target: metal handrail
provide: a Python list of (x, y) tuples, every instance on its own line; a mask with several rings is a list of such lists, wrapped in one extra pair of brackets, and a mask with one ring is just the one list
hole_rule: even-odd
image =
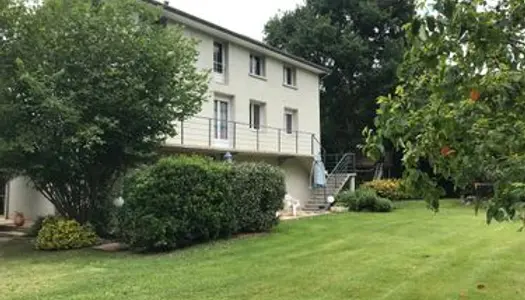
[(340, 182), (338, 177), (337, 174), (345, 174), (349, 173), (349, 169), (348, 167), (350, 163), (349, 159), (351, 159), (353, 163), (353, 168), (355, 168), (355, 154), (353, 153), (345, 153), (338, 163), (334, 168), (330, 174), (334, 176), (335, 186), (338, 187)]
[[(191, 147), (200, 148), (204, 147), (209, 148), (219, 148), (235, 150), (248, 151), (286, 153), (292, 153), (306, 155), (313, 155), (317, 153), (321, 144), (315, 144), (317, 140), (314, 133), (298, 130), (293, 130), (289, 132), (282, 128), (263, 125), (258, 126), (254, 128), (253, 124), (235, 121), (199, 116), (195, 116), (178, 122), (178, 134), (171, 138), (168, 143)], [(221, 135), (219, 138), (217, 134)]]
[[(209, 117), (197, 116), (193, 116), (191, 117), (186, 119), (183, 121), (187, 121), (193, 119), (197, 119), (210, 120), (215, 121), (220, 119)], [(284, 130), (284, 128), (275, 127), (271, 126), (264, 125), (260, 125), (260, 129), (253, 129), (255, 132), (255, 130), (266, 129), (280, 130)], [(250, 126), (252, 124), (236, 121), (229, 120), (226, 122), (234, 124), (233, 123), (240, 125)], [(293, 133), (312, 134), (316, 135), (315, 134), (311, 132), (298, 130), (294, 130)]]
[[(318, 146), (321, 152), (321, 156), (322, 158), (326, 157), (327, 152), (325, 148), (323, 147), (321, 143), (315, 136), (314, 134), (312, 137), (313, 142), (317, 143)], [(315, 154), (314, 152), (313, 154)]]
[[(329, 175), (336, 174), (338, 170), (341, 166), (346, 166), (347, 168), (345, 173), (349, 172), (348, 171), (348, 165), (347, 158), (351, 157), (353, 161), (355, 158), (355, 154), (353, 153), (347, 153), (343, 155), (343, 156), (336, 166)], [(347, 164), (344, 164), (345, 163)]]

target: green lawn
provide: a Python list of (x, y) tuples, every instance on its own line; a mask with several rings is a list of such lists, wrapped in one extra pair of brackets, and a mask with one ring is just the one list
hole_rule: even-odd
[(404, 299), (487, 299), (504, 300), (525, 298), (525, 233), (517, 233), (518, 224), (496, 224), (486, 227), (483, 215), (475, 217), (471, 208), (460, 207), (454, 202), (443, 203), (442, 211), (437, 216), (426, 210), (424, 204), (415, 202), (399, 204), (401, 208), (390, 214), (345, 213), (283, 223), (271, 234), (200, 246), (168, 254), (144, 256), (121, 253), (110, 254), (91, 251), (77, 251), (50, 253), (25, 250), (23, 244), (0, 245), (0, 299), (188, 299)]

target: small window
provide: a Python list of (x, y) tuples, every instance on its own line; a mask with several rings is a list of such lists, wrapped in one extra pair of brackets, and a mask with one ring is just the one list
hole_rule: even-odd
[(284, 78), (283, 79), (283, 83), (288, 86), (291, 86), (295, 87), (296, 85), (296, 69), (292, 67), (286, 66), (284, 66), (283, 71), (284, 69), (283, 74)]
[(265, 69), (265, 61), (264, 57), (257, 55), (252, 55), (254, 54), (250, 55), (250, 74), (258, 76), (265, 77), (266, 76)]
[(297, 122), (296, 118), (297, 112), (294, 110), (286, 109), (288, 110), (285, 110), (284, 118), (285, 126), (285, 132), (288, 134), (292, 134), (296, 129), (296, 122)]
[(214, 42), (213, 66), (213, 71), (216, 73), (220, 74), (224, 74), (225, 68), (225, 64), (224, 66), (225, 61), (225, 57), (224, 44), (218, 42)]
[(251, 102), (249, 108), (250, 120), (249, 124), (251, 129), (261, 129), (262, 124), (263, 120), (264, 109), (264, 105), (263, 103), (255, 102)]

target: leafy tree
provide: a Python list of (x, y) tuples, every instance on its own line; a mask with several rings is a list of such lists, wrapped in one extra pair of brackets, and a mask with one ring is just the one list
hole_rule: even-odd
[(113, 185), (125, 170), (149, 159), (168, 136), (176, 134), (173, 121), (183, 119), (198, 112), (207, 92), (207, 74), (196, 71), (195, 62), (198, 54), (193, 41), (185, 38), (180, 28), (159, 25), (160, 11), (136, 0), (101, 1), (69, 0), (47, 0), (37, 6), (27, 6), (23, 0), (0, 0), (0, 166), (12, 174), (29, 177), (37, 190), (53, 203), (60, 214), (83, 223), (95, 222), (106, 213)]
[(414, 5), (412, 0), (307, 0), (306, 5), (274, 17), (265, 26), (265, 41), (273, 46), (330, 68), (332, 72), (323, 78), (323, 87), (321, 97), (321, 116), (323, 145), (331, 152), (340, 152), (352, 149), (363, 141), (361, 132), (365, 126), (372, 125), (376, 107), (375, 99), (380, 95), (389, 93), (396, 84), (396, 71), (404, 53), (402, 26), (409, 21), (414, 13)]
[[(407, 169), (405, 175), (413, 187), (418, 187), (433, 209), (438, 209), (441, 190), (435, 183), (439, 176), (453, 180), (457, 187), (462, 188), (476, 181), (486, 181), (494, 184), (496, 196), (489, 203), (486, 220), (510, 218), (520, 211), (518, 203), (525, 200), (522, 184), (525, 180), (525, 68), (525, 3), (521, 0), (502, 1), (498, 3), (479, 0), (464, 1), (438, 0), (428, 14), (419, 17), (406, 27), (410, 47), (400, 73), (401, 84), (397, 88), (395, 94), (379, 98), (380, 107), (376, 121), (377, 131), (367, 130), (367, 153), (377, 156), (382, 151), (383, 143), (389, 141), (403, 152), (403, 161)], [(418, 168), (422, 160), (430, 162), (434, 175), (425, 174)]]

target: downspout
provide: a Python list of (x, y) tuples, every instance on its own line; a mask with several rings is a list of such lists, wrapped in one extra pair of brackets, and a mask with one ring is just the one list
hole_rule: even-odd
[(9, 213), (10, 195), (10, 181), (8, 181), (4, 187), (5, 194), (4, 199), (4, 211), (5, 219), (9, 219)]

